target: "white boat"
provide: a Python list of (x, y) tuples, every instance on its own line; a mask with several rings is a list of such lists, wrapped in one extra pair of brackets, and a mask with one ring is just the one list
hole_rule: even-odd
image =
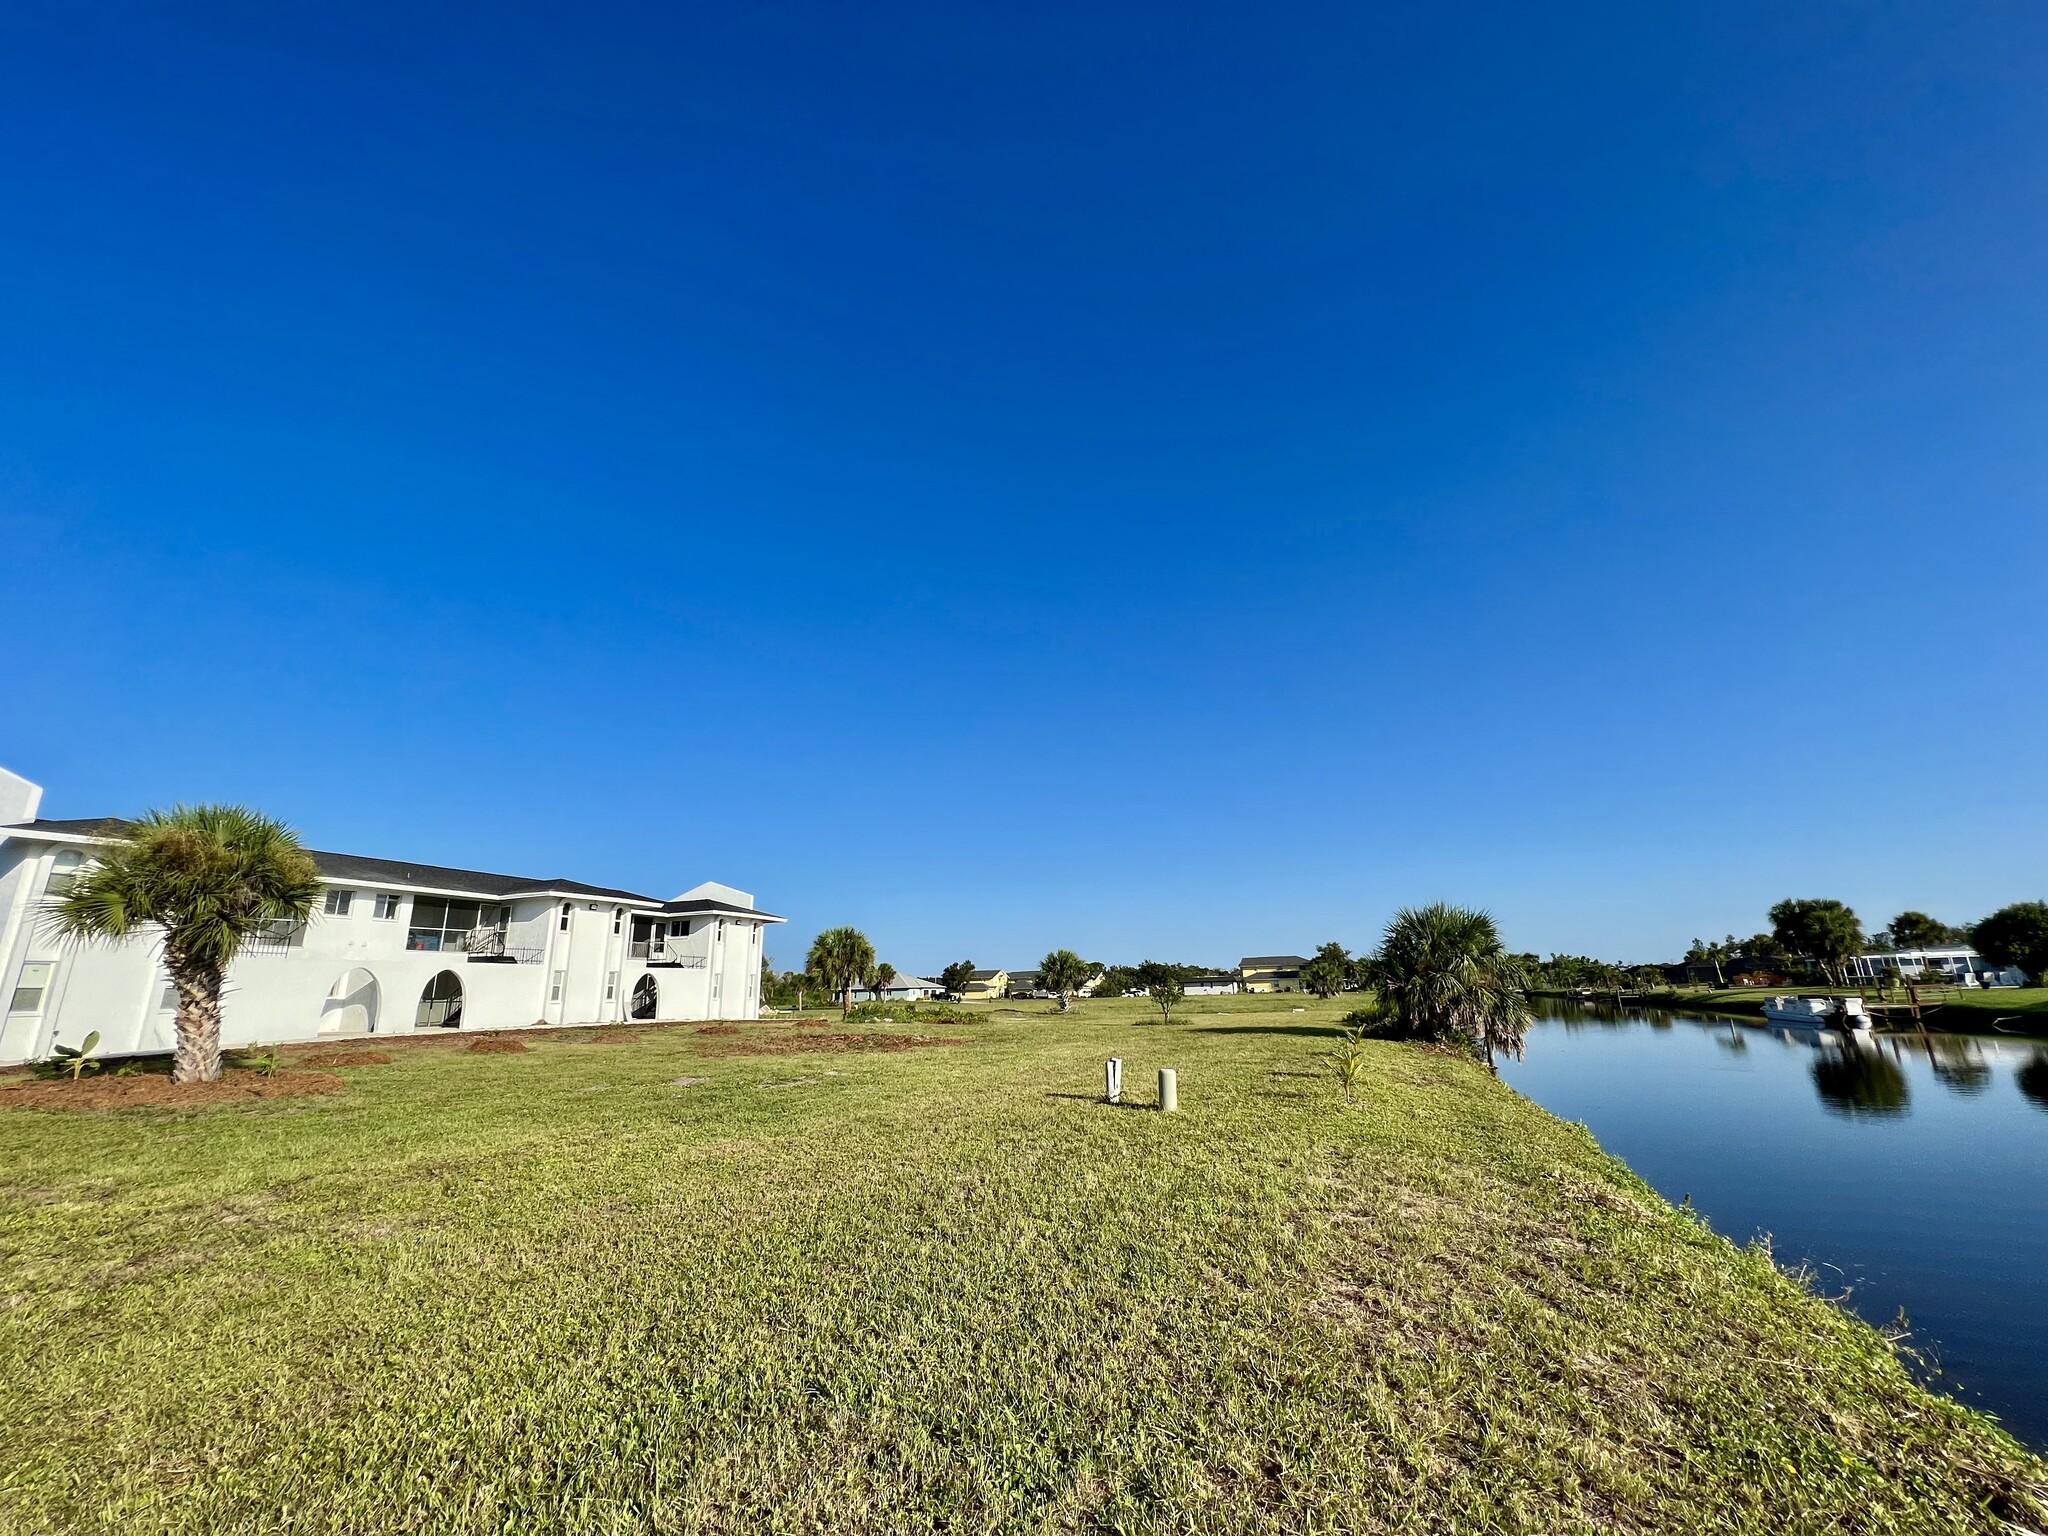
[(1870, 1030), (1873, 1022), (1860, 997), (1840, 997), (1829, 995), (1788, 995), (1767, 998), (1762, 1006), (1766, 1019), (1775, 1024), (1821, 1029)]

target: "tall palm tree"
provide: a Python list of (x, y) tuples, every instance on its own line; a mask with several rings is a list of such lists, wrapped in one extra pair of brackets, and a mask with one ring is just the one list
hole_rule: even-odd
[(1058, 998), (1061, 1012), (1070, 1011), (1073, 997), (1090, 981), (1089, 964), (1071, 949), (1059, 949), (1047, 954), (1041, 962), (1039, 986), (1054, 993)]
[(173, 1082), (211, 1082), (220, 1077), (221, 990), (227, 970), (247, 939), (275, 926), (305, 923), (321, 891), (315, 863), (288, 827), (241, 806), (201, 805), (149, 812), (127, 829), (48, 909), (58, 931), (88, 941), (122, 941), (149, 927), (160, 928), (165, 966), (178, 994)]
[(863, 983), (875, 966), (875, 953), (872, 943), (858, 930), (851, 927), (838, 927), (821, 932), (813, 942), (806, 961), (806, 969), (841, 999), (843, 1017), (851, 1010), (851, 990)]
[(1497, 1050), (1520, 1056), (1531, 1015), (1526, 998), (1527, 977), (1521, 960), (1505, 950), (1492, 917), (1487, 913), (1436, 903), (1399, 911), (1385, 930), (1380, 948), (1368, 966), (1370, 978), (1397, 1017), (1403, 1032), (1423, 1039), (1454, 1040), (1482, 1053), (1491, 1067)]

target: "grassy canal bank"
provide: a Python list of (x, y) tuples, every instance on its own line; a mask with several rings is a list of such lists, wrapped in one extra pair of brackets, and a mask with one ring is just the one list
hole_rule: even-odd
[[(1930, 1028), (1959, 1033), (1994, 1033), (2002, 1020), (2006, 1029), (2048, 1036), (2048, 987), (1979, 989), (1950, 988), (1923, 992), (1922, 1021)], [(1761, 1018), (1765, 998), (1790, 992), (1853, 995), (1854, 989), (1780, 986), (1769, 988), (1683, 988), (1624, 994), (1624, 1005)], [(1545, 993), (1536, 995), (1551, 1001), (1574, 1002), (1582, 1000), (1573, 994)], [(1904, 994), (1894, 989), (1891, 1001), (1904, 1001)]]
[[(1347, 1106), (1322, 1061), (1341, 1003), (1198, 999), (1172, 1027), (1142, 1026), (1140, 1004), (988, 1009), (970, 1024), (676, 1028), (533, 1040), (524, 1052), (473, 1055), (461, 1041), (378, 1042), (388, 1061), (287, 1068), (327, 1091), (181, 1109), (0, 1109), (0, 1528), (13, 1531), (571, 1532), (722, 1531), (2000, 1532), (2041, 1524), (2048, 1469), (1986, 1419), (1922, 1390), (1881, 1336), (1663, 1201), (1591, 1142), (1466, 1061), (1375, 1042), (1361, 1095)], [(1099, 1103), (1103, 1057), (1124, 1056), (1128, 1097), (1149, 1101), (1154, 1067), (1178, 1067), (1182, 1114)]]

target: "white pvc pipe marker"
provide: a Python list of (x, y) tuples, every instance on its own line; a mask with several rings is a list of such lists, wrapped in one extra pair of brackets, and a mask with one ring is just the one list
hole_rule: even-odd
[(1123, 1061), (1119, 1058), (1111, 1058), (1105, 1063), (1106, 1101), (1113, 1105), (1120, 1104)]
[(1173, 1069), (1160, 1069), (1158, 1073), (1158, 1103), (1160, 1111), (1166, 1113), (1177, 1113), (1177, 1072)]

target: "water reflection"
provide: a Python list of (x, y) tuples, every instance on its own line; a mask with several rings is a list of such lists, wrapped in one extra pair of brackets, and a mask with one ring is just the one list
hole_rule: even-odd
[(2022, 1094), (2039, 1108), (2048, 1109), (2048, 1052), (2038, 1051), (2016, 1074), (2017, 1084)]
[(1936, 1078), (1945, 1087), (1963, 1096), (1973, 1096), (1988, 1091), (1992, 1081), (1991, 1067), (1978, 1043), (1965, 1037), (1928, 1034), (1922, 1037), (1923, 1047)]
[(1853, 1039), (1821, 1040), (1811, 1070), (1814, 1085), (1825, 1107), (1842, 1115), (1901, 1116), (1907, 1112), (1911, 1094), (1903, 1070), (1876, 1044)]

